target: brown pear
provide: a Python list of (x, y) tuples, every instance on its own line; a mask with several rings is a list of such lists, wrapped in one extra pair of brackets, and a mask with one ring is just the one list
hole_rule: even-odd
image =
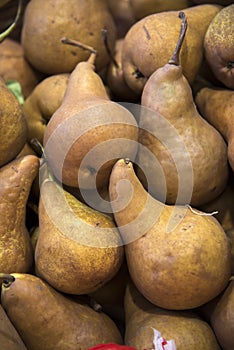
[(115, 224), (113, 220), (108, 216), (93, 209), (78, 200), (55, 182), (47, 179), (42, 184), (40, 188), (41, 192), (39, 207), (39, 235), (36, 246), (35, 253), (35, 264), (37, 274), (58, 290), (66, 293), (75, 294), (84, 294), (93, 292), (113, 278), (118, 271), (123, 261), (124, 253), (122, 242)]
[(18, 42), (10, 38), (6, 38), (0, 45), (0, 74), (6, 83), (7, 81), (15, 80), (19, 82), (21, 86), (24, 98), (26, 98), (32, 91), (39, 81), (40, 76), (39, 73), (34, 70), (25, 58), (22, 45)]
[(92, 346), (101, 343), (115, 342), (121, 344), (122, 341), (120, 333), (113, 321), (107, 315), (102, 312), (96, 312), (89, 306), (81, 302), (75, 301), (63, 295), (55, 290), (44, 281), (36, 276), (28, 274), (19, 274), (15, 273), (8, 276), (5, 280), (2, 285), (1, 303), (11, 321), (20, 335), (28, 349), (33, 350), (78, 350), (76, 349), (85, 350)]
[(109, 188), (112, 206), (115, 219), (125, 245), (125, 252), (130, 276), (138, 289), (149, 301), (158, 306), (168, 309), (191, 309), (209, 301), (221, 292), (226, 286), (231, 274), (231, 254), (229, 241), (223, 229), (217, 220), (211, 215), (207, 215), (188, 206), (173, 206), (165, 205), (152, 197), (144, 188), (135, 173), (132, 164), (129, 160), (118, 160), (112, 170)]
[(108, 7), (114, 19), (116, 25), (117, 33), (117, 39), (123, 38), (131, 26), (132, 24), (136, 22), (131, 5), (130, 0), (118, 0), (120, 1), (112, 0), (107, 0)]
[[(199, 114), (193, 99), (191, 87), (183, 73), (183, 67), (180, 63), (180, 50), (183, 45), (183, 40), (186, 35), (187, 22), (185, 12), (179, 13), (182, 20), (180, 36), (176, 48), (172, 57), (167, 64), (155, 71), (150, 77), (144, 87), (141, 99), (142, 109), (140, 119), (139, 143), (144, 147), (139, 148), (138, 163), (140, 168), (148, 170), (144, 177), (139, 170), (138, 175), (146, 187), (149, 180), (149, 190), (152, 195), (163, 201), (164, 197), (168, 204), (190, 204), (194, 206), (199, 206), (217, 197), (224, 189), (227, 183), (229, 171), (227, 157), (227, 147), (222, 135)], [(155, 176), (155, 172), (160, 174), (160, 170), (164, 175)]]
[(234, 14), (234, 6), (233, 2), (229, 6), (225, 6), (212, 20), (208, 28), (204, 38), (204, 53), (207, 61), (215, 77), (227, 87), (227, 88), (234, 89), (234, 26), (233, 22)]
[(155, 344), (155, 331), (160, 332), (161, 336), (164, 340), (164, 345), (169, 347), (170, 342), (174, 342), (176, 349), (185, 350), (189, 349), (192, 350), (202, 349), (211, 350), (219, 350), (220, 348), (216, 339), (213, 331), (209, 324), (200, 318), (195, 312), (187, 311), (179, 311), (167, 310), (157, 307), (146, 300), (136, 288), (133, 283), (129, 283), (126, 288), (125, 299), (126, 329), (125, 334), (125, 344), (133, 347), (137, 349), (153, 349)]
[[(179, 33), (179, 26), (178, 11), (163, 11), (165, 12), (156, 13), (145, 17), (134, 24), (125, 35), (122, 55), (123, 69), (125, 79), (130, 88), (140, 95), (147, 80), (156, 69), (165, 65), (170, 58), (175, 46)], [(180, 56), (183, 73), (190, 83), (192, 83), (197, 74), (203, 59), (203, 42), (206, 31), (212, 19), (222, 8), (220, 5), (207, 5), (192, 6), (183, 10), (189, 22), (188, 31), (186, 39), (186, 45), (182, 48)]]
[(221, 346), (223, 350), (232, 350), (234, 347), (234, 339), (233, 335), (234, 331), (234, 280), (232, 279), (222, 295), (221, 296), (218, 301), (211, 316), (211, 325)]
[(1, 116), (0, 123), (0, 166), (4, 165), (14, 159), (16, 155), (20, 152), (24, 145), (26, 141), (27, 133), (27, 126), (25, 118), (21, 107), (17, 99), (9, 89), (6, 85), (4, 80), (0, 76), (0, 112)]
[(132, 8), (133, 13), (136, 19), (138, 20), (142, 19), (142, 18), (155, 13), (163, 12), (177, 10), (182, 10), (194, 4), (189, 0), (176, 0), (178, 1), (170, 0), (129, 0)]
[(82, 50), (78, 51), (70, 48), (61, 44), (60, 39), (65, 35), (86, 43), (86, 44), (96, 48), (98, 50), (97, 65), (98, 72), (108, 64), (109, 58), (102, 41), (101, 31), (104, 27), (109, 31), (110, 47), (113, 52), (116, 35), (116, 29), (114, 21), (105, 1), (101, 0), (89, 0), (85, 1), (79, 0), (71, 0), (68, 2), (65, 0), (52, 0), (44, 2), (44, 0), (33, 0), (28, 3), (25, 11), (23, 25), (21, 35), (21, 42), (24, 49), (26, 59), (39, 71), (51, 75), (61, 73), (69, 73), (74, 69), (77, 63), (88, 59), (88, 53)]
[(233, 0), (191, 0), (196, 4), (211, 4), (215, 3), (213, 4), (218, 4), (224, 6), (229, 5), (233, 3)]
[(108, 184), (109, 176), (112, 167), (116, 159), (123, 156), (134, 160), (136, 155), (138, 146), (138, 128), (137, 123), (132, 113), (126, 108), (116, 102), (110, 100), (103, 82), (99, 75), (95, 71), (95, 62), (97, 52), (91, 48), (69, 39), (63, 38), (64, 43), (82, 47), (88, 49), (91, 53), (90, 58), (86, 61), (78, 63), (70, 76), (62, 103), (52, 116), (47, 125), (44, 136), (45, 155), (54, 174), (58, 180), (69, 186), (87, 189), (93, 189), (102, 187)]
[(125, 80), (122, 67), (122, 53), (123, 43), (124, 39), (123, 38), (116, 40), (115, 47), (115, 53), (114, 58), (110, 63), (108, 67), (106, 78), (107, 84), (111, 90), (114, 95), (114, 99), (118, 101), (125, 101), (134, 102), (138, 101), (138, 95), (133, 91), (132, 91), (126, 83)]
[(0, 223), (0, 270), (6, 273), (17, 272), (28, 272), (31, 267), (33, 259), (32, 248), (29, 233), (26, 227), (26, 206), (32, 183), (38, 173), (39, 167), (39, 158), (33, 155), (29, 155), (12, 161), (0, 169)]
[(39, 83), (36, 86), (31, 93), (26, 99), (23, 105), (23, 110), (26, 120), (28, 128), (28, 135), (27, 137), (29, 143), (30, 140), (36, 138), (42, 145), (45, 129), (47, 124), (54, 112), (58, 109), (62, 102), (67, 85), (69, 76), (69, 74), (57, 74), (48, 77), (44, 79)]
[(195, 98), (195, 102), (201, 115), (222, 134), (228, 145), (228, 159), (231, 167), (234, 172), (234, 133), (233, 114), (234, 92), (233, 90), (222, 88), (218, 88), (214, 86), (209, 87), (205, 86), (196, 94)]
[(1, 349), (4, 350), (27, 350), (22, 340), (7, 315), (2, 306), (0, 304), (0, 339)]

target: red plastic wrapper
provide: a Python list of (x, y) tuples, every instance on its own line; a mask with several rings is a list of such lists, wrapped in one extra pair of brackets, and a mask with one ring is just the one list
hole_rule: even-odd
[(107, 344), (99, 344), (91, 348), (87, 349), (88, 350), (136, 350), (138, 349), (128, 346), (124, 345), (120, 345), (113, 343), (109, 343)]

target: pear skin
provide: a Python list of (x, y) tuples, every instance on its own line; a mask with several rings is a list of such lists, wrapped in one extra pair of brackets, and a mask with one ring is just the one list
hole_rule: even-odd
[(224, 350), (232, 350), (234, 347), (234, 340), (233, 336), (234, 328), (234, 281), (232, 278), (224, 292), (220, 297), (211, 315), (211, 325), (213, 329), (220, 344)]
[(39, 158), (33, 155), (28, 155), (12, 161), (0, 169), (0, 235), (1, 239), (0, 244), (0, 270), (5, 273), (18, 272), (29, 272), (32, 265), (33, 256), (29, 233), (26, 227), (25, 221), (26, 219), (26, 205), (33, 180), (36, 178), (39, 170)]
[(4, 349), (11, 350), (27, 350), (22, 340), (5, 312), (2, 306), (0, 304), (0, 339), (1, 349), (6, 350)]
[(212, 20), (208, 28), (204, 38), (204, 53), (207, 61), (215, 77), (225, 86), (230, 89), (234, 89), (234, 28), (233, 24), (234, 12), (234, 5), (232, 1), (232, 4), (224, 7)]
[(39, 235), (36, 246), (35, 255), (35, 261), (36, 273), (58, 290), (66, 293), (75, 294), (86, 294), (94, 291), (113, 278), (118, 271), (123, 261), (124, 253), (124, 249), (118, 231), (114, 222), (110, 217), (91, 208), (79, 201), (68, 192), (64, 190), (54, 181), (46, 180), (41, 187), (41, 195), (39, 205)]
[(210, 300), (220, 293), (226, 286), (231, 274), (231, 248), (227, 237), (222, 227), (214, 217), (184, 206), (171, 206), (161, 203), (148, 194), (135, 174), (132, 163), (125, 160), (118, 160), (112, 170), (109, 188), (114, 217), (125, 245), (125, 252), (130, 276), (138, 289), (151, 303), (166, 309), (189, 309), (197, 307)]
[(58, 292), (41, 279), (33, 275), (27, 274), (19, 274), (15, 273), (9, 276), (15, 280), (9, 282), (5, 281), (2, 285), (1, 303), (11, 321), (17, 330), (24, 342), (27, 348), (31, 350), (78, 350), (76, 349), (85, 350), (92, 346), (101, 343), (113, 342), (121, 344), (122, 341), (120, 333), (113, 321), (106, 315), (102, 312), (96, 312), (87, 305), (80, 302), (74, 301)]
[[(226, 143), (220, 133), (198, 113), (193, 97), (190, 85), (184, 74), (184, 70), (180, 62), (180, 51), (184, 46), (187, 33), (186, 28), (186, 17), (182, 17), (181, 33), (173, 55), (166, 65), (157, 69), (150, 77), (144, 87), (141, 99), (142, 109), (140, 119), (139, 143), (147, 148), (140, 148), (138, 154), (138, 165), (148, 170), (147, 177), (151, 180), (150, 193), (158, 199), (163, 200), (161, 196), (162, 185), (155, 176), (157, 162), (161, 165), (166, 185), (166, 203), (171, 204), (190, 204), (197, 207), (213, 199), (222, 193), (227, 183), (229, 172)], [(156, 157), (157, 161), (149, 157), (150, 152)], [(140, 173), (138, 174), (145, 186), (147, 185)], [(189, 28), (189, 15), (188, 17), (187, 28)], [(180, 14), (186, 16), (185, 11)], [(183, 190), (179, 189), (183, 186)]]
[[(58, 180), (68, 186), (89, 189), (94, 189), (102, 187), (108, 184), (109, 176), (112, 167), (116, 159), (120, 157), (127, 157), (133, 160), (136, 156), (138, 145), (138, 128), (136, 120), (132, 114), (128, 109), (117, 103), (110, 100), (105, 87), (101, 78), (95, 71), (96, 52), (92, 51), (88, 61), (78, 63), (76, 67), (71, 73), (63, 100), (60, 106), (52, 116), (45, 130), (43, 144), (45, 148), (45, 154), (55, 176)], [(63, 42), (68, 43), (66, 37)]]
[(228, 145), (228, 159), (231, 167), (234, 172), (234, 133), (233, 114), (234, 92), (233, 90), (222, 88), (217, 88), (214, 86), (210, 87), (204, 87), (196, 94), (195, 98), (195, 102), (202, 116), (222, 134)]
[(27, 135), (27, 126), (25, 118), (21, 107), (17, 99), (13, 94), (7, 87), (4, 80), (0, 76), (0, 111), (1, 115), (0, 128), (0, 166), (4, 165), (14, 159), (16, 155), (20, 152), (24, 145), (26, 141)]
[(37, 85), (26, 99), (23, 105), (23, 110), (26, 120), (28, 128), (28, 132), (27, 139), (29, 143), (31, 139), (36, 138), (42, 145), (43, 139), (46, 126), (53, 113), (57, 110), (61, 103), (65, 92), (68, 80), (69, 74), (56, 74), (48, 77), (44, 79), (39, 83)]
[[(179, 28), (178, 11), (163, 11), (165, 12), (156, 13), (145, 17), (133, 24), (125, 36), (122, 55), (124, 77), (130, 88), (140, 96), (147, 80), (154, 71), (160, 67), (164, 66), (170, 58), (175, 46), (176, 41), (179, 35)], [(193, 82), (197, 74), (203, 59), (203, 40), (207, 29), (211, 21), (214, 17), (222, 8), (222, 6), (205, 4), (207, 5), (193, 6), (183, 10), (187, 17), (189, 24), (186, 42), (181, 52), (181, 63), (183, 67), (183, 72), (189, 83)]]
[(212, 349), (216, 350), (220, 350), (219, 346), (214, 333), (209, 324), (196, 315), (196, 313), (191, 311), (185, 310), (173, 311), (175, 310), (167, 310), (157, 307), (146, 300), (136, 288), (133, 283), (128, 283), (125, 294), (125, 309), (128, 316), (126, 321), (125, 344), (132, 346), (137, 349), (153, 349), (154, 329), (160, 332), (162, 337), (167, 341), (173, 340), (177, 349), (185, 350), (189, 349), (191, 350), (204, 349), (208, 350)]
[[(49, 75), (64, 73), (70, 73), (75, 67), (77, 63), (85, 60), (89, 57), (87, 51), (80, 50), (78, 51), (62, 45), (59, 40), (65, 35), (81, 41), (97, 49), (98, 50), (97, 67), (98, 72), (108, 64), (109, 58), (102, 41), (101, 31), (104, 27), (108, 30), (110, 39), (110, 47), (113, 52), (116, 35), (116, 27), (112, 16), (107, 6), (106, 1), (100, 0), (85, 1), (70, 0), (69, 3), (58, 0), (47, 1), (46, 3), (42, 0), (32, 0), (26, 7), (21, 35), (21, 42), (24, 49), (26, 59), (39, 71)], [(35, 33), (32, 39), (31, 32)]]

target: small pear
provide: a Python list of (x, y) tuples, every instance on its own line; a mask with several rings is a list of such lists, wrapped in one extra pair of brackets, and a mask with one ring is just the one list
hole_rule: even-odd
[(159, 331), (162, 338), (161, 341), (164, 340), (164, 345), (171, 349), (190, 350), (195, 350), (199, 349), (208, 350), (221, 350), (216, 339), (213, 331), (209, 324), (196, 315), (196, 313), (191, 311), (179, 311), (167, 310), (157, 307), (146, 300), (136, 288), (133, 283), (128, 283), (125, 294), (125, 303), (126, 321), (125, 344), (135, 347), (137, 349), (153, 349), (156, 342), (156, 335)]
[(127, 157), (134, 160), (137, 152), (138, 144), (138, 128), (137, 123), (133, 115), (128, 109), (121, 105), (110, 100), (103, 82), (99, 75), (95, 71), (95, 62), (97, 52), (93, 49), (73, 40), (63, 38), (62, 41), (66, 44), (78, 46), (91, 52), (90, 58), (86, 61), (78, 63), (76, 67), (70, 75), (64, 98), (60, 106), (51, 117), (45, 131), (43, 143), (45, 147), (45, 155), (54, 174), (59, 181), (69, 186), (87, 189), (94, 189), (102, 187), (108, 184), (109, 176), (112, 167), (116, 159), (120, 157)]
[(76, 350), (78, 349), (83, 350), (100, 343), (111, 342), (122, 343), (121, 335), (115, 324), (107, 315), (102, 312), (96, 312), (89, 306), (80, 301), (75, 301), (63, 295), (55, 290), (44, 281), (36, 276), (28, 274), (19, 274), (15, 273), (7, 276), (2, 284), (1, 303), (11, 321), (20, 335), (27, 348), (31, 350)]
[(36, 138), (42, 145), (45, 130), (47, 124), (54, 112), (58, 109), (61, 104), (68, 82), (69, 74), (58, 74), (47, 77), (40, 82), (36, 86), (30, 94), (26, 99), (23, 105), (23, 110), (26, 120), (28, 128), (28, 132), (27, 139), (29, 143), (30, 140)]
[[(227, 147), (222, 135), (199, 114), (193, 99), (191, 87), (183, 73), (183, 68), (180, 62), (180, 51), (189, 26), (184, 11), (179, 14), (181, 21), (181, 32), (173, 55), (167, 64), (155, 71), (150, 77), (145, 85), (141, 98), (142, 109), (139, 124), (140, 128), (139, 135), (139, 143), (146, 147), (139, 148), (137, 161), (140, 167), (147, 170), (147, 179), (150, 183), (149, 192), (156, 197), (164, 202), (164, 189), (166, 187), (166, 203), (171, 204), (190, 204), (194, 206), (199, 206), (217, 197), (224, 189), (227, 183), (229, 171), (227, 157)], [(163, 173), (162, 180), (154, 174), (161, 169)], [(145, 186), (148, 186), (139, 170), (138, 174)], [(162, 181), (166, 181), (165, 187)]]
[(212, 20), (208, 28), (204, 38), (204, 53), (207, 61), (215, 77), (221, 82), (229, 89), (234, 89), (234, 26), (233, 22), (234, 14), (234, 6), (233, 2), (229, 6), (225, 6)]
[(205, 86), (199, 90), (195, 97), (195, 102), (201, 115), (222, 134), (228, 145), (228, 159), (231, 167), (234, 172), (234, 134), (233, 113), (234, 91), (229, 89), (223, 88), (218, 88), (214, 86)]
[(39, 158), (33, 155), (28, 155), (12, 161), (0, 169), (0, 238), (0, 270), (6, 273), (17, 272), (29, 272), (33, 261), (33, 256), (29, 233), (26, 227), (26, 205), (33, 180), (36, 178), (39, 170)]
[(7, 315), (2, 306), (0, 304), (0, 339), (1, 349), (4, 350), (27, 350), (22, 340)]
[(83, 294), (90, 293), (99, 288), (113, 278), (118, 271), (123, 261), (124, 253), (122, 242), (115, 224), (112, 218), (89, 207), (78, 200), (54, 181), (46, 179), (42, 184), (40, 189), (41, 193), (39, 205), (39, 235), (36, 246), (35, 253), (35, 263), (36, 273), (59, 291), (72, 294)]
[(130, 276), (138, 289), (150, 302), (162, 308), (179, 310), (195, 308), (207, 302), (219, 294), (226, 286), (231, 274), (231, 248), (227, 237), (223, 229), (216, 219), (212, 216), (185, 206), (173, 206), (165, 205), (152, 197), (144, 188), (136, 175), (131, 162), (122, 159), (117, 161), (112, 170), (109, 187), (111, 202), (115, 219), (125, 245), (125, 252)]
[(20, 152), (24, 145), (26, 141), (27, 135), (27, 126), (25, 118), (21, 107), (17, 99), (13, 94), (8, 88), (5, 83), (2, 77), (0, 77), (0, 112), (1, 116), (0, 123), (0, 166), (4, 165), (14, 159), (16, 155)]
[(229, 283), (223, 294), (220, 297), (211, 315), (211, 325), (221, 346), (223, 350), (232, 350), (234, 347), (234, 339), (233, 335), (234, 331), (234, 280), (232, 279)]

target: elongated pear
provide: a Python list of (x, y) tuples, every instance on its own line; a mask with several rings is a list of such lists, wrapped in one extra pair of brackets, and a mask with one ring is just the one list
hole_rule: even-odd
[[(101, 78), (95, 71), (95, 61), (97, 52), (92, 49), (88, 48), (91, 52), (90, 58), (86, 61), (79, 63), (70, 75), (68, 83), (62, 103), (52, 116), (45, 130), (44, 139), (45, 153), (48, 161), (56, 177), (65, 184), (69, 186), (89, 189), (102, 187), (108, 183), (109, 175), (112, 167), (116, 159), (120, 157), (128, 157), (133, 160), (137, 151), (138, 129), (136, 121), (133, 115), (124, 107), (117, 103), (110, 100), (105, 87)], [(65, 38), (63, 42), (80, 46), (78, 43)]]
[(201, 89), (195, 96), (195, 102), (201, 115), (222, 134), (228, 145), (228, 159), (231, 167), (234, 172), (234, 134), (233, 113), (234, 95), (234, 91), (228, 89), (222, 88), (210, 87), (206, 86)]
[(20, 335), (28, 349), (33, 350), (78, 350), (76, 349), (84, 350), (99, 343), (112, 342), (121, 344), (122, 341), (120, 333), (113, 321), (107, 315), (102, 312), (96, 312), (83, 302), (78, 301), (74, 301), (58, 292), (41, 279), (33, 275), (27, 274), (20, 274), (14, 273), (6, 277), (2, 285), (1, 303), (11, 321)]
[(114, 166), (111, 173), (109, 189), (112, 206), (115, 219), (125, 245), (125, 252), (130, 275), (135, 285), (145, 298), (157, 306), (168, 309), (191, 309), (211, 300), (223, 290), (227, 284), (231, 274), (231, 247), (224, 231), (216, 219), (212, 216), (185, 206), (173, 206), (165, 205), (152, 197), (144, 188), (135, 173), (131, 161), (120, 159)]
[(32, 155), (28, 155), (12, 161), (0, 169), (0, 270), (6, 273), (17, 272), (29, 272), (33, 259), (32, 248), (29, 233), (26, 227), (26, 205), (33, 180), (36, 178), (39, 170), (39, 158)]
[[(139, 148), (138, 163), (141, 168), (148, 169), (147, 180), (151, 181), (149, 192), (160, 200), (165, 200), (162, 196), (162, 184), (155, 175), (159, 167), (164, 175), (163, 179), (166, 184), (166, 203), (171, 204), (190, 204), (194, 206), (199, 206), (217, 197), (225, 188), (228, 177), (227, 147), (222, 135), (199, 114), (193, 99), (191, 87), (184, 75), (183, 67), (180, 63), (180, 52), (186, 33), (187, 26), (190, 27), (184, 11), (179, 14), (181, 21), (181, 32), (173, 55), (167, 64), (155, 71), (148, 80), (144, 88), (141, 99), (142, 111), (140, 117), (139, 143), (146, 147)], [(147, 184), (140, 172), (138, 174), (146, 187)]]
[(114, 222), (110, 217), (91, 208), (74, 197), (55, 182), (47, 179), (41, 184), (41, 193), (39, 205), (39, 235), (36, 246), (35, 255), (35, 261), (36, 273), (59, 291), (72, 294), (86, 294), (94, 291), (113, 278), (118, 271), (123, 261), (124, 251), (119, 233)]

